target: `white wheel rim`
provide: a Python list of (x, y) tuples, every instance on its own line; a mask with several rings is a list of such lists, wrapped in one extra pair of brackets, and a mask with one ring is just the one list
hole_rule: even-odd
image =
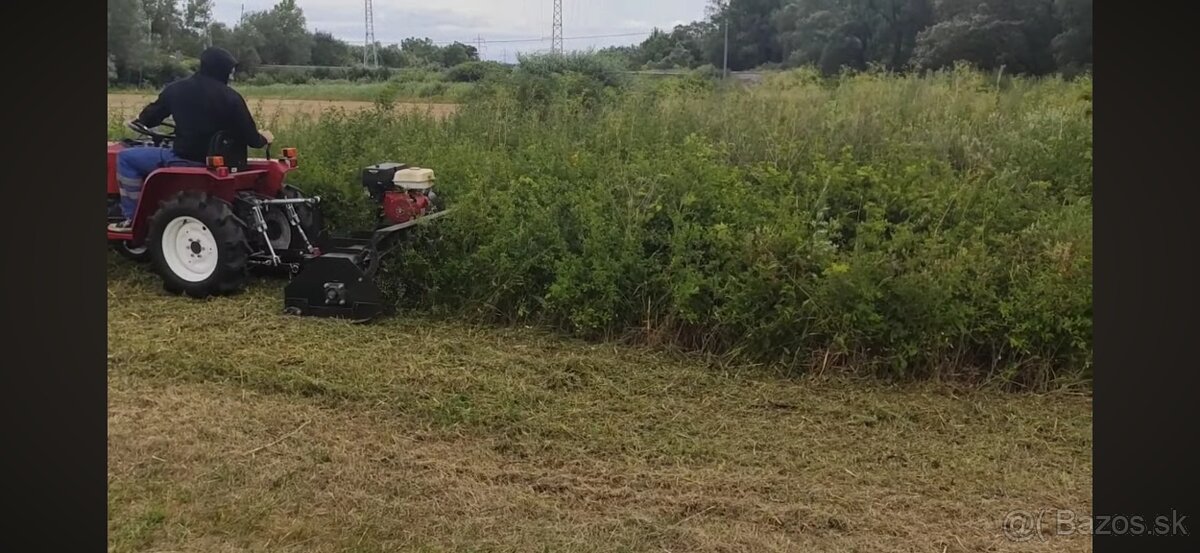
[(178, 277), (189, 282), (201, 282), (208, 278), (215, 272), (219, 254), (214, 236), (208, 227), (197, 219), (187, 216), (181, 216), (170, 221), (165, 227), (161, 241), (163, 257), (170, 270)]
[(134, 255), (140, 255), (144, 254), (147, 250), (147, 246), (144, 245), (140, 247), (132, 247), (128, 245), (127, 241), (124, 246), (126, 250), (130, 253)]

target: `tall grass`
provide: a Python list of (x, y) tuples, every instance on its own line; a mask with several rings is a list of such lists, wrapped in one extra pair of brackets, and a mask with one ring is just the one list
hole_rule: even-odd
[(487, 320), (549, 325), (588, 337), (626, 338), (801, 369), (839, 365), (906, 379), (951, 372), (1037, 384), (1059, 377), (1090, 379), (1092, 363), (1091, 80), (1014, 79), (997, 84), (986, 75), (959, 69), (923, 77), (869, 74), (824, 81), (802, 71), (780, 74), (757, 88), (726, 90), (700, 79), (641, 82), (619, 90), (579, 77), (520, 76), (505, 84), (483, 86), (470, 104), (444, 123), (382, 112), (334, 113), (284, 129), (282, 139), (301, 148), (302, 164), (296, 182), (331, 198), (330, 214), (343, 228), (366, 224), (370, 215), (355, 181), (360, 167), (390, 159), (437, 168), (441, 193), (460, 211), (431, 230), (437, 240), (413, 246), (384, 273), (401, 303)]

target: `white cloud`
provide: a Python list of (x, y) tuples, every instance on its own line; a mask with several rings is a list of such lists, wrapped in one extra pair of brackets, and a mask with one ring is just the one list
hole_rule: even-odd
[[(437, 42), (461, 41), (474, 44), (476, 37), (488, 40), (538, 39), (550, 36), (552, 0), (373, 0), (376, 39), (384, 43), (397, 42), (411, 36), (428, 37)], [(707, 0), (563, 0), (564, 33), (567, 37), (615, 34), (648, 31), (654, 27), (670, 29), (677, 24), (702, 18)], [(304, 12), (310, 28), (324, 30), (353, 43), (361, 43), (364, 32), (363, 2), (355, 0), (296, 0)], [(237, 21), (242, 9), (248, 12), (268, 9), (276, 3), (271, 0), (250, 0), (242, 2), (218, 0), (214, 14), (217, 20), (231, 24)], [(499, 60), (505, 51), (511, 60), (518, 51), (532, 51), (548, 48), (547, 42), (493, 44), (485, 47), (485, 57)], [(566, 41), (567, 49), (584, 49), (639, 42), (641, 36)]]

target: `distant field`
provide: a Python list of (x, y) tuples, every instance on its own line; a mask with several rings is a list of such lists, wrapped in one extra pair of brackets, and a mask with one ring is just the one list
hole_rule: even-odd
[[(330, 109), (340, 109), (348, 111), (356, 111), (373, 107), (373, 102), (366, 101), (286, 99), (276, 98), (248, 97), (247, 102), (258, 119), (264, 123), (293, 117), (298, 114), (314, 116)], [(121, 93), (109, 93), (108, 98), (108, 109), (110, 118), (117, 117), (124, 119), (135, 117), (143, 107), (154, 99), (153, 94)], [(434, 117), (441, 118), (454, 113), (458, 106), (452, 103), (416, 103), (398, 102), (394, 109), (398, 111), (425, 111)]]
[[(233, 85), (245, 98), (280, 98), (302, 100), (338, 100), (372, 102), (387, 90), (389, 86), (398, 101), (438, 103), (452, 103), (462, 97), (473, 86), (467, 83), (432, 82), (367, 83), (329, 82), (311, 84)], [(137, 95), (152, 94), (156, 91), (148, 89), (133, 89), (129, 90), (110, 90), (110, 94), (132, 94)]]

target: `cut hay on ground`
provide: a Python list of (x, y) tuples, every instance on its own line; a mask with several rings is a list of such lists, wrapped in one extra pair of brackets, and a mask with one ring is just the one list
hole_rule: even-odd
[(113, 258), (109, 270), (109, 551), (293, 551), (298, 552), (373, 551), (1089, 551), (1090, 539), (1082, 534), (1012, 542), (1000, 529), (1006, 512), (1063, 509), (1091, 512), (1091, 399), (1073, 395), (1032, 395), (956, 390), (933, 384), (903, 388), (832, 378), (779, 378), (750, 371), (742, 375), (650, 351), (563, 340), (525, 329), (489, 329), (401, 316), (370, 327), (281, 316), (281, 282), (258, 282), (240, 297), (198, 301), (166, 296), (149, 272)]

